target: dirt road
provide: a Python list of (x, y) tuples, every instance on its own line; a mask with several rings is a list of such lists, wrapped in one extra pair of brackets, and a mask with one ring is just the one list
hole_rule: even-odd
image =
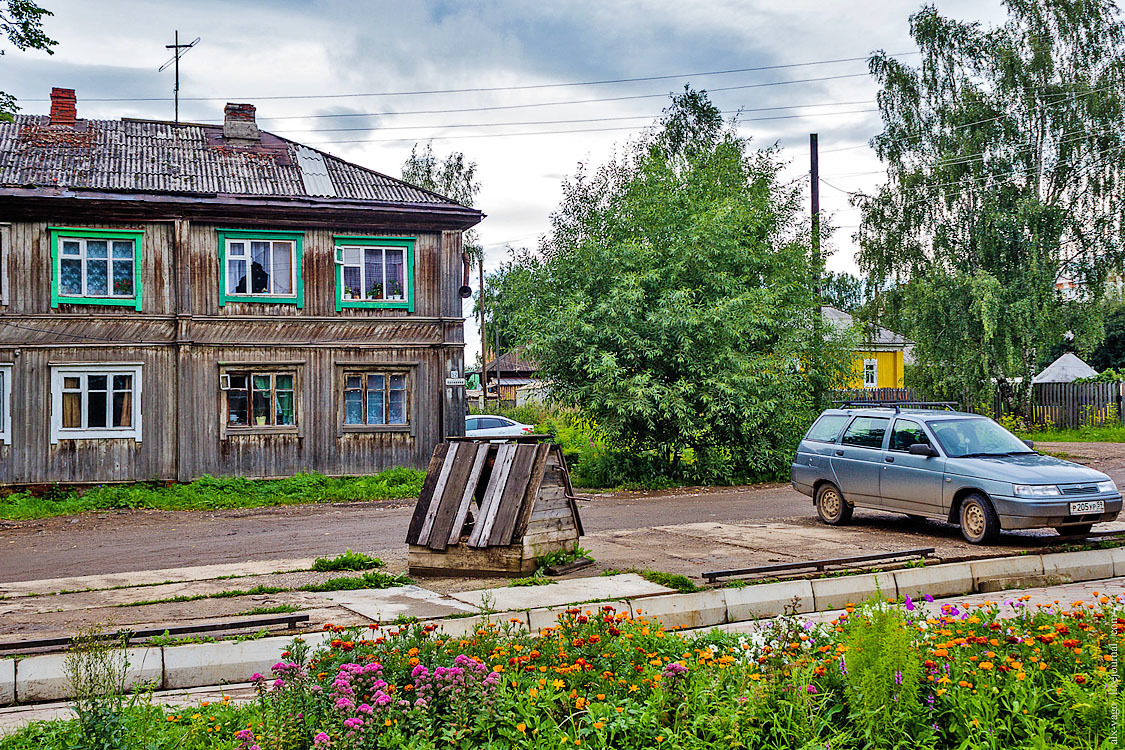
[[(17, 581), (198, 565), (337, 554), (348, 548), (376, 553), (393, 565), (405, 563), (405, 535), (413, 502), (389, 502), (303, 506), (210, 512), (123, 511), (23, 522), (0, 522), (0, 582)], [(670, 571), (715, 558), (715, 545), (738, 548), (738, 539), (720, 540), (722, 525), (782, 522), (810, 529), (800, 553), (815, 555), (822, 530), (809, 500), (784, 484), (747, 487), (686, 489), (673, 492), (604, 494), (580, 504), (587, 537), (583, 544), (619, 566), (650, 564), (663, 554), (674, 559), (661, 567)], [(861, 543), (865, 531), (882, 533), (881, 544), (935, 546), (952, 555), (965, 548), (955, 527), (936, 522), (910, 524), (901, 515), (859, 511), (847, 533)], [(1125, 445), (1091, 444), (1041, 445), (1041, 449), (1076, 456), (1089, 455), (1089, 462), (1125, 486)], [(1055, 538), (1053, 532), (1006, 534), (995, 547), (1002, 549), (1043, 545)]]

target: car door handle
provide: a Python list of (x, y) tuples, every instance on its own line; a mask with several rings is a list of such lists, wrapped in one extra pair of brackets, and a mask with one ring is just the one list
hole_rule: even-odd
[(892, 456), (885, 456), (884, 459), (886, 463), (893, 463), (894, 461), (894, 457)]
[(839, 449), (835, 451), (835, 455), (838, 456), (842, 456), (844, 455), (844, 451)]

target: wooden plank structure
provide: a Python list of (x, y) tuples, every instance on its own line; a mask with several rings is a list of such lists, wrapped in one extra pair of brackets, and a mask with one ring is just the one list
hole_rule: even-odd
[(413, 575), (525, 575), (536, 569), (536, 558), (551, 552), (573, 548), (583, 531), (565, 460), (558, 445), (515, 440), (504, 442), (465, 439), (439, 444), (435, 449), (407, 534), (409, 571)]

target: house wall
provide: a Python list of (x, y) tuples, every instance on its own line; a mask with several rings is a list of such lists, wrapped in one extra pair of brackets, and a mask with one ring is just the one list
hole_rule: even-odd
[[(218, 228), (238, 228), (228, 223), (203, 224), (177, 220), (127, 224), (71, 222), (64, 214), (37, 221), (12, 221), (6, 233), (9, 304), (0, 307), (0, 364), (12, 363), (11, 442), (0, 447), (0, 483), (91, 482), (166, 479), (190, 480), (202, 475), (287, 476), (299, 471), (362, 475), (398, 465), (425, 466), (435, 444), (446, 435), (464, 434), (464, 389), (444, 386), (450, 372), (463, 373), (463, 328), (461, 316), (461, 236), (459, 231), (375, 231), (355, 226), (305, 231), (302, 261), (303, 305), (241, 302), (220, 306)], [(141, 273), (142, 309), (79, 304), (50, 305), (52, 275), (48, 226), (143, 229)], [(142, 439), (65, 439), (50, 443), (52, 364), (134, 362), (142, 364)], [(371, 308), (336, 310), (335, 233), (415, 237), (414, 311)], [(223, 394), (219, 386), (220, 368), (229, 363), (284, 364), (297, 369), (298, 434), (265, 434), (224, 430)], [(343, 432), (340, 370), (343, 365), (390, 365), (410, 372), (410, 426), (379, 432)], [(300, 231), (301, 227), (270, 226), (277, 230)]]
[(877, 388), (905, 388), (903, 350), (895, 351), (856, 352), (853, 367), (853, 377), (847, 387), (851, 389), (864, 389), (864, 359), (875, 359), (877, 363), (876, 368)]

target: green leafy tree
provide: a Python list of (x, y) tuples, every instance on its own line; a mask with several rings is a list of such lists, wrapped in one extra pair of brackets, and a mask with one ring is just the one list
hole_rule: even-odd
[(623, 154), (591, 173), (582, 168), (566, 183), (537, 267), (529, 267), (534, 292), (517, 318), (555, 398), (585, 410), (614, 443), (635, 455), (653, 455), (656, 468), (673, 476), (684, 469), (680, 459), (691, 449), (697, 478), (711, 467), (728, 474), (711, 480), (778, 475), (788, 466), (794, 444), (815, 413), (825, 389), (843, 383), (851, 367), (845, 344), (820, 325), (815, 266), (798, 191), (779, 180), (780, 161), (775, 150), (753, 151), (702, 92), (688, 90), (673, 97), (656, 132), (629, 145)]
[(824, 303), (850, 313), (855, 312), (864, 302), (864, 287), (861, 279), (846, 272), (836, 273), (827, 271), (823, 276), (821, 282), (821, 292)]
[[(1111, 0), (1006, 0), (1008, 19), (1003, 25), (988, 28), (943, 17), (930, 5), (910, 17), (910, 31), (922, 54), (918, 68), (880, 52), (871, 58), (870, 69), (883, 88), (878, 97), (885, 130), (872, 141), (889, 174), (886, 185), (873, 195), (860, 197), (859, 264), (874, 289), (888, 290), (874, 307), (890, 317), (885, 323), (916, 341), (917, 374), (935, 396), (983, 403), (997, 381), (1004, 391), (1017, 377), (1028, 383), (1043, 355), (1071, 331), (1076, 349), (1087, 350), (1101, 337), (1100, 300), (1107, 272), (1121, 267), (1125, 188), (1121, 166), (1125, 135), (1125, 40), (1117, 9)], [(1056, 281), (1074, 280), (1082, 293), (1069, 300), (1056, 291)]]
[[(494, 346), (495, 332), (494, 325), (499, 325), (500, 349), (502, 353), (526, 343), (529, 339), (524, 312), (533, 303), (536, 293), (536, 275), (542, 265), (538, 256), (525, 249), (511, 249), (509, 259), (495, 271), (487, 275), (483, 291), (486, 333), (488, 346)], [(479, 291), (474, 297), (473, 314), (479, 318), (481, 309), (481, 295)]]
[(1118, 371), (1125, 370), (1125, 304), (1118, 304), (1111, 308), (1105, 318), (1105, 336), (1102, 342), (1086, 358), (1087, 363), (1099, 372), (1111, 368)]
[[(421, 153), (415, 144), (408, 159), (404, 162), (401, 173), (404, 181), (451, 199), (467, 207), (474, 207), (481, 186), (476, 176), (477, 164), (469, 160), (460, 152), (452, 152), (442, 161), (433, 154), (432, 146), (428, 145)], [(473, 261), (479, 263), (483, 261), (483, 251), (475, 228), (464, 232), (463, 248)]]
[[(39, 49), (53, 55), (52, 47), (58, 43), (46, 35), (42, 28), (43, 16), (53, 16), (51, 12), (28, 0), (2, 0), (3, 4), (0, 13), (0, 30), (17, 50)], [(0, 90), (0, 121), (10, 121), (19, 108), (13, 95)], [(0, 49), (0, 55), (4, 55), (7, 51)]]

